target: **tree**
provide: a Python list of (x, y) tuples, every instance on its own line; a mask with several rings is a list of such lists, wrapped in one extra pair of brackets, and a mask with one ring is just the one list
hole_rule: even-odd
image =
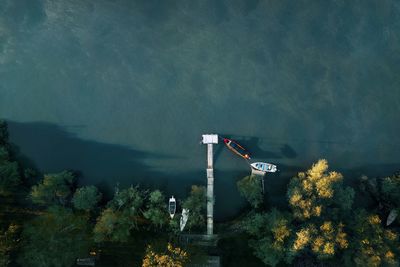
[(121, 225), (120, 221), (121, 213), (117, 212), (110, 208), (106, 208), (101, 214), (97, 220), (94, 229), (94, 240), (97, 242), (101, 242), (108, 241), (117, 242), (126, 241), (126, 240), (130, 233), (129, 232), (131, 228), (129, 224), (126, 230), (127, 225)]
[[(360, 185), (362, 192), (366, 193), (376, 202), (379, 213), (387, 215), (390, 212), (397, 212), (397, 214), (400, 214), (400, 173), (396, 173), (393, 175), (388, 177), (382, 178), (370, 178), (366, 176), (362, 176), (360, 180), (361, 181)], [(397, 218), (400, 218), (398, 215)]]
[(247, 176), (245, 177), (241, 180), (237, 182), (237, 186), (240, 193), (251, 205), (254, 208), (258, 208), (263, 201), (262, 189), (260, 179), (260, 177), (252, 175), (251, 176)]
[(281, 212), (274, 208), (269, 213), (254, 213), (247, 218), (243, 223), (244, 230), (253, 238), (250, 242), (250, 246), (254, 249), (254, 254), (266, 264), (272, 266), (276, 266), (279, 262), (284, 261), (288, 264), (292, 263), (293, 257), (291, 253), (290, 246), (291, 235), (293, 234), (292, 218), (289, 214)]
[(301, 172), (289, 182), (287, 195), (289, 200), (289, 204), (292, 209), (297, 228), (294, 234), (294, 239), (291, 247), (293, 254), (302, 257), (310, 253), (320, 260), (334, 257), (339, 251), (348, 248), (348, 237), (345, 231), (345, 226), (340, 220), (349, 216), (354, 196), (354, 191), (352, 188), (343, 186), (343, 176), (339, 173), (334, 171), (328, 172), (328, 164), (326, 160), (322, 159), (317, 162), (306, 172)]
[(346, 254), (347, 265), (366, 266), (366, 267), (373, 266), (398, 266), (400, 254), (399, 253), (399, 238), (397, 233), (392, 230), (383, 228), (382, 226), (380, 217), (375, 214), (368, 213), (364, 210), (358, 210), (353, 217), (353, 221), (350, 225), (352, 232), (352, 238), (350, 244), (350, 248)]
[(11, 160), (9, 148), (7, 123), (3, 120), (0, 120), (0, 196), (7, 197), (5, 196), (10, 196), (21, 183), (21, 179), (17, 162)]
[[(253, 248), (256, 256), (266, 264), (274, 266), (284, 260), (288, 265), (295, 259), (311, 253), (319, 260), (333, 257), (340, 250), (346, 249), (348, 245), (347, 235), (344, 230), (344, 224), (335, 220), (342, 217), (341, 212), (351, 209), (354, 192), (351, 188), (343, 186), (342, 182), (343, 176), (336, 172), (328, 172), (328, 165), (326, 160), (320, 160), (306, 172), (300, 172), (297, 177), (291, 179), (287, 193), (290, 206), (293, 212), (293, 216), (281, 213), (274, 208), (271, 212), (252, 215), (246, 222), (246, 230), (253, 238), (250, 244)], [(258, 204), (257, 191), (250, 189), (244, 190), (248, 199), (255, 208)], [(245, 177), (240, 186), (245, 189), (247, 183), (251, 185), (251, 177)]]
[(12, 162), (7, 159), (8, 155), (8, 152), (2, 147), (0, 147), (0, 196), (8, 196), (12, 194), (15, 190), (17, 186), (21, 184), (21, 178), (19, 174), (18, 166), (17, 162)]
[(3, 120), (0, 120), (0, 146), (4, 146), (8, 145), (8, 140), (9, 136), (7, 123)]
[(116, 210), (130, 209), (131, 213), (136, 215), (139, 214), (140, 208), (142, 207), (143, 201), (143, 193), (141, 192), (140, 191), (138, 187), (134, 187), (132, 186), (128, 188), (121, 191), (117, 188), (113, 199), (108, 203), (109, 206)]
[(340, 223), (335, 223), (331, 221), (325, 221), (324, 223), (318, 224), (311, 223), (307, 224), (303, 224), (300, 229), (296, 231), (295, 236), (294, 242), (292, 248), (294, 254), (298, 254), (301, 252), (312, 252), (319, 259), (332, 258), (337, 252), (337, 250), (342, 250), (347, 248), (348, 246), (347, 234), (344, 231), (344, 224)]
[(96, 242), (102, 242), (106, 241), (117, 242), (126, 242), (130, 235), (132, 229), (137, 229), (140, 220), (141, 210), (143, 203), (143, 193), (139, 191), (137, 187), (131, 187), (120, 191), (117, 189), (113, 199), (108, 203), (107, 207), (98, 218), (94, 230), (94, 238)]
[(148, 203), (146, 206), (147, 210), (143, 212), (144, 217), (149, 220), (151, 224), (155, 226), (157, 228), (161, 228), (166, 224), (167, 220), (169, 217), (167, 211), (167, 205), (166, 205), (164, 196), (161, 191), (158, 190), (152, 191), (149, 196)]
[(101, 198), (101, 194), (95, 186), (88, 186), (77, 189), (73, 197), (72, 202), (75, 208), (81, 210), (89, 211), (96, 207), (97, 203), (99, 202)]
[[(389, 208), (397, 210), (397, 213), (400, 214), (400, 172), (388, 177), (384, 178), (382, 182), (382, 189), (383, 197), (386, 201)], [(400, 216), (398, 214), (397, 216), (397, 218), (400, 218)]]
[(37, 185), (33, 186), (31, 191), (30, 196), (32, 200), (35, 204), (46, 205), (60, 204), (64, 205), (72, 193), (72, 188), (75, 177), (72, 173), (67, 171), (62, 172), (57, 174), (49, 174), (45, 175), (43, 180)]
[(19, 228), (16, 224), (11, 224), (6, 231), (0, 233), (0, 267), (8, 267), (11, 261), (10, 256), (11, 252), (15, 249), (18, 243), (17, 235)]
[(148, 246), (146, 250), (146, 254), (144, 258), (142, 263), (142, 267), (183, 267), (186, 262), (187, 262), (188, 258), (187, 252), (178, 247), (174, 247), (168, 243), (166, 251), (162, 252), (155, 252), (151, 246)]
[(206, 190), (204, 186), (200, 186), (192, 185), (190, 196), (184, 201), (182, 205), (184, 209), (189, 209), (190, 212), (186, 227), (188, 229), (205, 226), (205, 222), (206, 222), (205, 218), (206, 200)]
[(289, 204), (293, 211), (295, 218), (303, 221), (315, 217), (322, 217), (326, 216), (331, 217), (337, 217), (339, 209), (342, 212), (350, 210), (354, 196), (354, 191), (352, 188), (343, 186), (343, 175), (334, 171), (328, 173), (328, 164), (326, 160), (322, 159), (316, 163), (306, 172), (300, 172), (296, 177), (292, 178), (289, 184), (287, 194), (289, 200)]
[(89, 252), (89, 248), (91, 244), (88, 226), (88, 217), (85, 215), (76, 215), (69, 209), (58, 206), (54, 206), (25, 225), (22, 235), (23, 244), (18, 262), (22, 266), (43, 267), (41, 266), (68, 267), (73, 265), (77, 257), (83, 257)]
[(400, 207), (400, 172), (389, 177), (383, 178), (382, 187), (382, 191), (386, 198), (395, 205), (399, 207)]

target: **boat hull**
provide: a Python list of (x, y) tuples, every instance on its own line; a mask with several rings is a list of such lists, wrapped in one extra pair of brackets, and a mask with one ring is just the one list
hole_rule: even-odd
[(277, 171), (277, 166), (269, 163), (259, 162), (254, 162), (256, 163), (252, 163), (251, 166), (252, 168), (258, 171), (266, 172), (270, 172), (273, 173)]
[(398, 215), (398, 213), (396, 209), (392, 209), (389, 214), (387, 218), (386, 225), (387, 226), (388, 226), (394, 222)]
[(168, 210), (169, 212), (170, 217), (172, 220), (174, 216), (176, 211), (176, 201), (174, 197), (172, 196), (169, 200)]
[(225, 137), (224, 142), (228, 149), (232, 151), (232, 152), (245, 159), (248, 160), (250, 159), (250, 156), (248, 152), (240, 145), (232, 140), (226, 138)]
[(187, 209), (183, 209), (182, 211), (182, 215), (180, 219), (180, 229), (182, 232), (188, 220), (189, 214), (189, 210)]

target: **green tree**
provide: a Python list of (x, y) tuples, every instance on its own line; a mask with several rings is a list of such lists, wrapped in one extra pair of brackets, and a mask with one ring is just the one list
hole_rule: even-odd
[(94, 240), (97, 242), (111, 241), (113, 242), (126, 241), (126, 240), (130, 233), (130, 225), (127, 230), (125, 225), (120, 225), (120, 221), (121, 213), (117, 212), (110, 208), (106, 208), (108, 209), (103, 210), (101, 214), (98, 218), (94, 228)]
[(400, 172), (389, 177), (383, 178), (382, 185), (382, 191), (386, 198), (394, 204), (398, 206), (400, 206)]
[(81, 210), (89, 211), (95, 208), (98, 202), (99, 202), (101, 198), (101, 194), (95, 186), (86, 186), (80, 188), (76, 190), (73, 197), (72, 202), (75, 208)]
[(0, 196), (7, 197), (14, 193), (17, 186), (21, 184), (21, 179), (17, 162), (12, 161), (10, 156), (8, 138), (8, 133), (7, 124), (4, 120), (0, 120)]
[(91, 244), (88, 226), (88, 217), (85, 215), (76, 215), (69, 209), (59, 206), (55, 206), (50, 208), (45, 212), (26, 224), (23, 231), (22, 236), (23, 243), (20, 255), (18, 261), (21, 266), (41, 267), (45, 266), (64, 267), (68, 267), (73, 265), (77, 257), (83, 257), (87, 255)]
[(107, 207), (98, 218), (94, 230), (94, 238), (96, 242), (112, 241), (113, 242), (126, 242), (131, 234), (131, 230), (138, 229), (138, 224), (141, 219), (141, 210), (143, 203), (143, 194), (136, 186), (135, 188), (131, 186), (131, 187), (120, 191), (117, 189), (113, 199), (108, 203)]
[(144, 199), (143, 198), (143, 193), (140, 191), (138, 187), (134, 187), (132, 186), (128, 188), (121, 191), (117, 188), (113, 199), (108, 203), (109, 206), (116, 210), (121, 210), (128, 209), (132, 212), (131, 213), (135, 215), (139, 214), (140, 210), (142, 207)]
[(358, 210), (352, 218), (352, 223), (348, 226), (351, 228), (352, 236), (349, 249), (346, 253), (345, 257), (347, 266), (361, 266), (365, 267), (386, 266), (398, 266), (400, 254), (399, 253), (399, 236), (394, 230), (383, 228), (381, 220), (379, 216), (375, 214), (368, 213), (364, 210)]
[(186, 226), (187, 229), (197, 228), (198, 227), (200, 228), (204, 226), (206, 221), (205, 217), (206, 201), (206, 190), (204, 186), (199, 186), (193, 185), (191, 188), (191, 192), (188, 198), (183, 202), (182, 206), (190, 211), (188, 220)]
[(7, 123), (3, 120), (0, 120), (0, 146), (4, 146), (8, 145), (8, 140), (9, 136)]
[(9, 160), (9, 156), (8, 152), (4, 147), (0, 147), (0, 196), (9, 196), (16, 190), (17, 186), (21, 184), (21, 178), (19, 174), (19, 171), (17, 162), (13, 162)]
[(389, 208), (390, 209), (396, 209), (397, 211), (398, 216), (397, 217), (399, 222), (400, 220), (400, 172), (388, 177), (384, 178), (382, 182), (382, 189), (383, 197), (386, 201)]
[(0, 267), (8, 267), (11, 261), (10, 255), (13, 250), (17, 247), (18, 243), (18, 241), (17, 236), (19, 227), (15, 224), (11, 224), (6, 231), (0, 233)]
[(162, 192), (158, 190), (154, 190), (156, 191), (151, 192), (149, 196), (147, 205), (146, 206), (147, 210), (143, 212), (144, 217), (149, 220), (151, 224), (158, 228), (162, 228), (167, 222), (168, 217), (169, 218), (167, 210), (167, 206), (165, 202), (165, 198)]
[(46, 174), (41, 182), (37, 185), (33, 186), (31, 191), (30, 196), (32, 200), (35, 204), (46, 205), (60, 204), (65, 205), (72, 192), (73, 183), (75, 179), (74, 175), (70, 172), (64, 171), (56, 174)]
[(263, 197), (261, 183), (260, 179), (263, 179), (258, 176), (250, 175), (252, 176), (247, 176), (237, 182), (237, 186), (240, 193), (251, 205), (253, 208), (257, 208), (261, 205), (263, 201)]
[(293, 235), (292, 217), (288, 213), (283, 213), (274, 208), (269, 213), (254, 213), (247, 218), (243, 223), (243, 228), (252, 238), (249, 245), (254, 249), (254, 254), (266, 264), (272, 266), (276, 266), (279, 262), (284, 261), (288, 264), (292, 263), (293, 257), (290, 247), (291, 236)]

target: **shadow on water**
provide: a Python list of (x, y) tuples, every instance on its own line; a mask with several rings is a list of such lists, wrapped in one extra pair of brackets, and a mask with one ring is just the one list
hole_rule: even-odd
[[(19, 156), (29, 166), (36, 166), (40, 171), (48, 173), (61, 171), (67, 169), (79, 173), (80, 184), (93, 184), (99, 187), (108, 198), (112, 195), (113, 187), (118, 184), (122, 187), (139, 184), (143, 188), (163, 190), (167, 195), (175, 195), (179, 201), (186, 197), (192, 185), (206, 185), (205, 169), (186, 170), (181, 168), (165, 170), (156, 170), (149, 165), (153, 161), (157, 160), (170, 159), (170, 156), (144, 151), (121, 145), (100, 143), (95, 141), (81, 139), (57, 125), (39, 122), (30, 123), (8, 122), (11, 141), (19, 151)], [(215, 213), (215, 219), (219, 221), (234, 217), (246, 204), (243, 198), (239, 195), (236, 185), (237, 180), (250, 174), (250, 170), (245, 168), (232, 171), (220, 170), (216, 165), (215, 174), (215, 194), (216, 198)], [(268, 174), (265, 178), (265, 199), (268, 206), (287, 207), (286, 189), (289, 181), (297, 172), (307, 170), (312, 166), (295, 166), (282, 162), (277, 164), (281, 172)], [(372, 177), (390, 175), (400, 169), (400, 164), (366, 164), (355, 168), (342, 170), (333, 168), (332, 169), (343, 173), (346, 183), (357, 186), (357, 179), (364, 174)], [(261, 138), (232, 136), (232, 138), (251, 149), (255, 156), (266, 159), (271, 158), (291, 159), (297, 157), (297, 153), (287, 144), (279, 144), (275, 146), (278, 152), (269, 152), (259, 147)], [(217, 146), (215, 151), (216, 157), (222, 152), (225, 146)]]
[(214, 153), (214, 165), (216, 165), (221, 154), (224, 149), (226, 148), (224, 144), (223, 146), (223, 142), (222, 140), (218, 141), (221, 142), (221, 145), (215, 146)]
[[(297, 153), (290, 145), (286, 143), (272, 144), (263, 138), (257, 137), (242, 136), (227, 134), (223, 134), (222, 136), (233, 139), (239, 143), (244, 147), (249, 150), (249, 151), (254, 158), (277, 159), (285, 158), (292, 159), (297, 157)], [(271, 147), (275, 149), (275, 151), (266, 150), (265, 147)]]
[(287, 144), (284, 144), (281, 148), (281, 154), (286, 158), (292, 159), (297, 157), (297, 154), (292, 147)]
[(156, 171), (144, 163), (144, 160), (166, 158), (170, 156), (151, 153), (119, 145), (111, 144), (106, 144), (94, 141), (80, 139), (59, 126), (53, 124), (40, 122), (28, 123), (8, 122), (11, 142), (18, 148), (20, 157), (25, 162), (29, 158), (28, 166), (32, 167), (32, 162), (40, 170), (47, 172), (58, 172), (66, 169), (76, 171), (81, 174), (80, 176), (82, 184), (94, 184), (103, 189), (110, 189), (118, 182), (121, 186), (125, 186), (135, 182), (139, 179), (141, 180), (160, 176)]
[[(121, 188), (131, 185), (139, 185), (143, 188), (154, 189), (156, 188), (175, 196), (180, 200), (184, 199), (190, 191), (191, 185), (206, 185), (205, 169), (195, 170), (177, 170), (167, 171), (153, 169), (149, 164), (154, 160), (170, 159), (170, 155), (163, 155), (140, 150), (121, 145), (100, 143), (95, 141), (81, 139), (67, 131), (63, 127), (53, 124), (40, 122), (24, 123), (8, 121), (11, 142), (17, 150), (19, 159), (23, 159), (25, 167), (35, 167), (40, 171), (46, 173), (59, 172), (63, 170), (71, 170), (79, 174), (79, 183), (83, 185), (92, 184), (97, 186), (104, 192), (107, 198), (112, 197), (113, 189), (118, 183)], [(236, 178), (245, 176), (249, 174), (233, 171), (220, 171), (216, 168), (215, 193), (216, 197), (215, 214), (215, 220), (222, 220), (236, 215), (239, 210), (245, 205), (244, 200), (240, 197), (236, 187)]]

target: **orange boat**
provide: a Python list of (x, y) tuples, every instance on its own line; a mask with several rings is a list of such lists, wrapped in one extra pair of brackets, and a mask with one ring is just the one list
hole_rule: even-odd
[(225, 144), (228, 148), (229, 149), (236, 154), (243, 158), (247, 160), (250, 159), (250, 156), (248, 152), (240, 145), (234, 141), (230, 139), (226, 138), (223, 139)]

